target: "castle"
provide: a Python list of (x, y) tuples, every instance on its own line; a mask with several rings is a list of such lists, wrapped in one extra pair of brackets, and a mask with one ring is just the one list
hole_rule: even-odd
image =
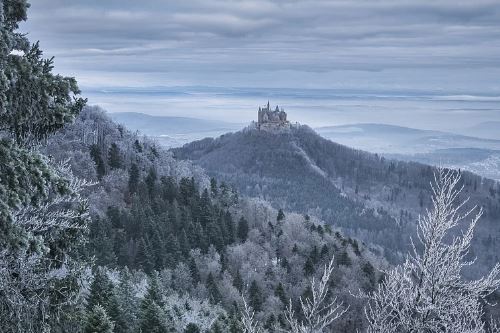
[(259, 107), (258, 114), (258, 119), (257, 126), (259, 129), (264, 128), (270, 128), (289, 127), (289, 123), (287, 120), (287, 115), (283, 108), (280, 109), (277, 105), (275, 111), (271, 110), (270, 105), (268, 100), (267, 105), (263, 107)]

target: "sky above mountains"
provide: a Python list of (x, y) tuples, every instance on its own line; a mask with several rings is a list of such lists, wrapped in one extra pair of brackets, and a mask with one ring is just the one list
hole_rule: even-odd
[[(168, 0), (33, 0), (27, 21), (20, 28), (29, 33), (32, 40), (40, 40), (47, 56), (56, 56), (56, 70), (77, 77), (84, 92), (88, 93), (91, 103), (106, 104), (111, 111), (121, 111), (119, 99), (102, 93), (107, 89), (120, 90), (138, 106), (133, 111), (147, 111), (147, 98), (140, 94), (132, 95), (130, 90), (150, 87), (197, 86), (227, 88), (240, 87), (314, 89), (406, 95), (411, 94), (450, 96), (466, 95), (477, 103), (487, 99), (488, 106), (475, 105), (464, 109), (489, 109), (479, 112), (478, 121), (498, 120), (499, 108), (490, 105), (500, 94), (500, 1), (472, 1), (450, 0), (437, 1), (403, 0), (358, 1), (278, 0), (192, 0), (188, 1)], [(185, 114), (175, 114), (179, 107), (170, 107), (168, 94), (152, 113), (219, 118), (216, 113), (203, 113), (199, 106)], [(419, 119), (427, 116), (402, 107), (395, 118), (386, 114), (391, 119)], [(221, 104), (221, 109), (233, 104), (218, 93), (213, 93), (210, 104)], [(345, 121), (363, 122), (363, 115), (355, 112)], [(426, 118), (421, 127), (432, 121)], [(297, 118), (309, 118), (301, 113)], [(280, 96), (273, 95), (280, 104)], [(238, 105), (237, 110), (248, 106)]]

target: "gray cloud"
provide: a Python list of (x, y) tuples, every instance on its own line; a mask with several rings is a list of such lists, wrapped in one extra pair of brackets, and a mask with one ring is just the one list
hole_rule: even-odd
[(468, 94), (500, 94), (500, 1), (439, 0), (435, 1), (409, 0), (241, 0), (33, 0), (28, 22), (22, 25), (22, 30), (29, 32), (32, 39), (39, 39), (48, 56), (55, 55), (57, 69), (64, 73), (77, 76), (84, 87), (168, 85), (244, 86), (350, 89), (419, 90)]

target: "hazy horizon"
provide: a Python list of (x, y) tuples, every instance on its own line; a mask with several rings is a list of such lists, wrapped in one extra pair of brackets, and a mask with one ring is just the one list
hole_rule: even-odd
[(20, 25), (32, 40), (40, 40), (47, 57), (56, 56), (56, 70), (62, 74), (75, 76), (90, 104), (98, 104), (111, 112), (129, 111), (163, 115), (246, 122), (255, 119), (255, 110), (269, 99), (273, 105), (280, 104), (288, 111), (292, 120), (316, 126), (374, 122), (428, 129), (451, 130), (486, 121), (500, 121), (500, 3), (496, 1), (458, 1), (444, 0), (427, 3), (415, 0), (351, 1), (291, 1), (253, 0), (235, 1), (221, 0), (178, 2), (172, 0), (116, 1), (37, 0), (32, 2), (27, 22)]

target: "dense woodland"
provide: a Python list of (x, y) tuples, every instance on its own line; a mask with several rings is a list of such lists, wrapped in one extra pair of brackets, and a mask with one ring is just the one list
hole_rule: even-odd
[[(334, 327), (347, 333), (366, 324), (361, 311), (363, 302), (350, 295), (351, 290), (373, 290), (381, 276), (375, 267), (387, 265), (381, 258), (377, 258), (355, 240), (347, 238), (315, 218), (276, 210), (263, 201), (240, 197), (236, 191), (227, 185), (208, 178), (199, 168), (187, 162), (174, 160), (170, 153), (146, 138), (137, 135), (112, 122), (100, 108), (86, 107), (75, 122), (49, 139), (43, 150), (50, 156), (70, 159), (78, 171), (97, 182), (88, 193), (92, 218), (89, 228), (89, 241), (84, 250), (87, 256), (94, 258), (94, 265), (101, 267), (95, 271), (108, 279), (107, 285), (117, 294), (124, 274), (130, 281), (128, 294), (134, 294), (134, 307), (130, 298), (122, 301), (136, 310), (133, 321), (122, 319), (120, 310), (103, 307), (108, 315), (110, 311), (115, 313), (111, 319), (116, 322), (127, 322), (127, 329), (135, 333), (142, 325), (140, 308), (152, 278), (157, 280), (162, 296), (177, 302), (192, 302), (199, 312), (190, 312), (191, 319), (175, 318), (171, 305), (164, 305), (160, 317), (173, 317), (162, 325), (180, 333), (190, 321), (205, 331), (216, 317), (222, 318), (217, 326), (224, 332), (232, 325), (232, 332), (241, 332), (238, 318), (244, 294), (260, 320), (269, 328), (277, 324), (285, 324), (282, 313), (291, 297), (298, 308), (298, 298), (307, 292), (309, 278), (320, 275), (322, 266), (335, 256), (336, 271), (331, 283), (332, 291), (352, 308)], [(83, 319), (91, 306), (81, 310)], [(93, 298), (91, 284), (88, 297)], [(81, 168), (86, 162), (91, 169)], [(202, 312), (215, 309), (205, 316)], [(98, 127), (101, 134), (95, 134)]]
[[(318, 216), (328, 223), (337, 226), (348, 235), (362, 240), (367, 243), (380, 246), (380, 253), (392, 262), (401, 262), (410, 245), (410, 237), (415, 235), (417, 218), (430, 206), (431, 188), (435, 168), (417, 163), (388, 160), (377, 155), (357, 150), (332, 142), (321, 137), (305, 125), (293, 127), (290, 131), (267, 132), (249, 128), (243, 131), (224, 135), (216, 139), (209, 138), (188, 144), (181, 148), (173, 149), (176, 157), (192, 160), (207, 170), (209, 174), (236, 186), (242, 194), (265, 199), (276, 207)], [(469, 207), (476, 205), (484, 208), (485, 213), (478, 225), (473, 243), (473, 254), (481, 253), (478, 259), (479, 267), (469, 274), (485, 272), (500, 260), (498, 249), (500, 242), (500, 185), (494, 181), (466, 172), (462, 172), (463, 195), (471, 197)]]
[[(267, 192), (264, 199), (273, 199), (274, 207), (265, 200), (242, 195), (229, 184), (227, 177), (209, 178), (203, 169), (188, 161), (179, 160), (151, 140), (112, 122), (100, 108), (85, 106), (75, 79), (53, 74), (53, 60), (44, 59), (38, 43), (33, 44), (17, 30), (19, 22), (27, 19), (28, 4), (22, 0), (0, 0), (0, 213), (0, 331), (8, 333), (59, 332), (107, 333), (132, 332), (177, 333), (216, 332), (395, 332), (498, 332), (484, 303), (494, 298), (500, 283), (500, 265), (477, 281), (467, 282), (462, 278), (477, 216), (466, 232), (449, 242), (450, 231), (460, 222), (455, 205), (460, 193), (454, 189), (464, 181), (469, 194), (484, 201), (488, 222), (496, 216), (498, 189), (495, 183), (439, 169), (428, 216), (418, 222), (422, 243), (401, 265), (392, 266), (366, 244), (342, 234), (348, 223), (387, 222), (382, 234), (389, 237), (394, 217), (379, 209), (361, 208), (363, 203), (345, 189), (352, 188), (351, 178), (345, 177), (344, 186), (310, 188), (320, 182), (303, 174), (298, 187), (286, 194), (282, 183), (307, 166), (322, 174), (329, 164), (356, 176), (354, 195), (365, 197), (369, 182), (396, 180), (403, 189), (418, 188), (423, 208), (429, 197), (421, 180), (408, 181), (408, 175), (423, 177), (422, 167), (403, 172), (400, 166), (389, 164), (387, 175), (382, 172), (388, 162), (369, 155), (337, 147), (360, 157), (354, 161), (318, 150), (314, 163), (295, 158), (298, 153), (305, 158), (307, 151), (325, 148), (311, 140), (310, 146), (291, 151), (281, 135), (265, 137), (268, 143), (275, 139), (276, 156), (289, 164), (276, 163), (271, 170), (282, 177), (278, 182), (260, 169), (261, 159), (254, 159), (254, 167), (238, 152), (246, 168), (260, 170), (268, 183), (262, 185), (282, 192)], [(312, 214), (311, 202), (292, 201), (299, 191), (318, 199), (319, 214)], [(253, 138), (239, 148), (253, 146), (262, 134), (243, 132)], [(486, 243), (484, 256), (489, 256), (497, 246)], [(322, 203), (336, 201), (324, 216)], [(277, 162), (268, 150), (268, 164)], [(242, 182), (256, 176), (247, 172)], [(221, 138), (213, 150), (223, 147)], [(205, 150), (213, 142), (198, 145)], [(286, 137), (296, 148), (299, 142)], [(367, 158), (372, 167), (364, 167)], [(310, 209), (301, 213), (301, 205)], [(377, 226), (368, 231), (377, 234)]]

